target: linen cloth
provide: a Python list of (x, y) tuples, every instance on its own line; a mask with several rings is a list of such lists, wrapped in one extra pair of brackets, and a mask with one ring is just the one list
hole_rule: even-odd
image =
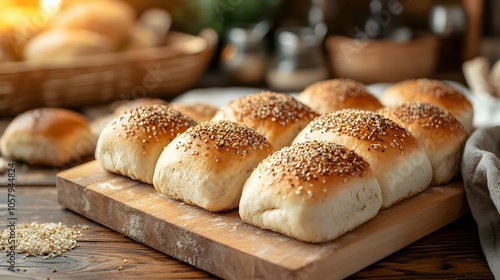
[(464, 151), (462, 163), (462, 174), (464, 181), (467, 200), (473, 216), (477, 224), (481, 246), (490, 268), (496, 279), (500, 279), (500, 126), (477, 129), (470, 137), (467, 142)]

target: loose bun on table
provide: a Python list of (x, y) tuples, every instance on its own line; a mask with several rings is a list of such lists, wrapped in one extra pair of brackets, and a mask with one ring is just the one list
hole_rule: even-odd
[(217, 112), (217, 108), (207, 104), (197, 103), (193, 104), (173, 103), (169, 106), (189, 116), (198, 122), (202, 122), (211, 120)]
[(432, 167), (424, 150), (416, 138), (411, 135), (408, 131), (387, 118), (373, 112), (353, 109), (344, 109), (336, 112), (324, 114), (316, 118), (301, 131), (294, 141), (294, 143), (316, 140), (333, 142), (344, 146), (354, 151), (369, 163), (381, 187), (383, 201), (382, 208), (384, 209), (427, 188), (432, 178)]
[(261, 162), (245, 183), (239, 209), (239, 213), (242, 220), (258, 227), (282, 233), (302, 241), (319, 243), (331, 240), (367, 221), (376, 215), (382, 205), (382, 196), (380, 187), (368, 163), (361, 157), (352, 151), (342, 146), (328, 142), (319, 142), (315, 141), (295, 144), (284, 148), (276, 152)]
[(194, 120), (164, 105), (142, 105), (132, 109), (117, 117), (103, 129), (99, 137), (96, 148), (95, 157), (102, 167), (108, 171), (116, 173), (147, 183), (152, 184), (154, 171), (157, 160), (166, 145), (176, 138), (178, 134), (197, 124)]
[(133, 27), (135, 22), (135, 12), (129, 4), (123, 1), (109, 0), (103, 0), (99, 1), (93, 0), (75, 1), (57, 14), (53, 19), (50, 27), (53, 29), (80, 29), (95, 32), (107, 37), (112, 43), (114, 51), (128, 39), (130, 31)]
[(374, 111), (383, 107), (376, 97), (369, 93), (363, 84), (350, 79), (341, 78), (337, 79), (325, 80), (313, 84), (309, 86), (298, 96), (298, 100), (311, 108), (321, 114), (348, 108), (353, 108)]
[(108, 53), (112, 52), (113, 50), (112, 42), (107, 38), (97, 33), (84, 30), (55, 29), (42, 32), (27, 43), (24, 49), (24, 59), (29, 60), (37, 60), (50, 61), (56, 58), (72, 58), (80, 56)]
[(118, 107), (115, 108), (113, 113), (115, 116), (119, 116), (132, 109), (141, 105), (171, 105), (166, 101), (158, 98), (144, 97), (143, 98), (139, 98), (123, 102), (122, 100), (121, 103)]
[(460, 173), (460, 169), (463, 150), (468, 135), (461, 123), (447, 111), (433, 105), (427, 103), (413, 102), (408, 102), (392, 107), (390, 107), (379, 110), (378, 113), (392, 120), (409, 131), (420, 143), (426, 152), (431, 164), (433, 171), (433, 178), (430, 184), (439, 185), (444, 184)]
[(158, 160), (154, 175), (153, 184), (158, 191), (165, 195), (203, 208), (212, 211), (221, 211), (228, 210), (238, 207), (243, 185), (245, 181), (256, 166), (261, 161), (273, 152), (273, 147), (264, 137), (248, 127), (237, 123), (226, 121), (202, 122), (189, 129), (180, 135), (165, 148)]
[(471, 134), (473, 130), (473, 108), (471, 104), (465, 96), (453, 87), (439, 80), (423, 79), (414, 79), (400, 82), (386, 89), (381, 97), (381, 101), (385, 106), (389, 107), (406, 102), (411, 102), (418, 101), (432, 104), (446, 110), (454, 116), (457, 120), (461, 122), (468, 134)]
[(212, 120), (227, 120), (237, 122), (245, 125), (255, 130), (267, 138), (277, 150), (285, 146), (290, 145), (292, 141), (297, 134), (303, 128), (318, 114), (307, 106), (288, 95), (284, 94), (267, 91), (240, 98), (234, 100), (219, 110)]
[(95, 145), (95, 139), (92, 134), (89, 124), (85, 117), (79, 113), (70, 110), (58, 108), (39, 108), (24, 112), (16, 117), (8, 126), (1, 137), (0, 144), (0, 148), (3, 155), (13, 160), (23, 161), (29, 164), (40, 165), (62, 166), (81, 159), (85, 156), (89, 155), (94, 151)]

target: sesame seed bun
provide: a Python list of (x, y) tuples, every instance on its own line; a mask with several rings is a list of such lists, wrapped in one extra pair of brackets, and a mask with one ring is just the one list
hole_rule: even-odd
[(433, 171), (433, 178), (430, 184), (439, 185), (444, 184), (460, 173), (460, 168), (463, 149), (468, 135), (460, 122), (447, 111), (431, 104), (416, 102), (408, 102), (392, 107), (379, 110), (378, 113), (392, 120), (408, 130), (420, 143), (426, 152), (431, 164)]
[(89, 155), (94, 151), (95, 143), (95, 139), (92, 134), (89, 123), (84, 116), (76, 112), (65, 109), (57, 108), (39, 108), (27, 111), (19, 115), (13, 120), (9, 124), (1, 138), (0, 144), (2, 155), (11, 159), (23, 161), (30, 164), (61, 166), (80, 159), (85, 156)]
[(170, 105), (167, 101), (157, 98), (144, 97), (123, 102), (117, 107), (116, 108), (113, 113), (114, 116), (119, 116), (132, 109), (138, 106), (143, 105)]
[(111, 172), (117, 173), (147, 183), (152, 184), (154, 171), (157, 160), (161, 153), (164, 147), (177, 137), (178, 134), (197, 124), (194, 120), (172, 109), (165, 105), (142, 105), (126, 111), (123, 115), (116, 118), (104, 128), (99, 137), (96, 150), (95, 156), (97, 160), (103, 168)]
[(239, 209), (239, 213), (242, 220), (258, 227), (282, 233), (302, 241), (311, 242), (325, 242), (336, 238), (346, 232), (351, 230), (375, 216), (381, 207), (382, 199), (380, 187), (368, 163), (352, 151), (342, 146), (328, 142), (318, 142), (314, 141), (295, 144), (277, 151), (260, 163), (257, 168), (245, 183)]
[(214, 117), (213, 120), (227, 120), (237, 122), (246, 125), (266, 137), (269, 142), (277, 149), (290, 145), (295, 136), (318, 114), (307, 106), (288, 95), (268, 91), (236, 99), (229, 104), (221, 108)]
[(198, 103), (192, 104), (173, 103), (170, 105), (173, 109), (177, 110), (186, 115), (189, 116), (198, 122), (202, 122), (211, 120), (217, 112), (217, 108), (207, 104)]
[(385, 90), (380, 99), (383, 104), (388, 107), (394, 106), (406, 102), (420, 101), (420, 102), (432, 104), (446, 110), (454, 116), (457, 120), (461, 122), (468, 134), (471, 134), (473, 130), (473, 108), (471, 104), (463, 94), (451, 86), (439, 80), (423, 79), (415, 79), (413, 80), (407, 80), (394, 85)]
[(298, 100), (311, 108), (321, 114), (348, 108), (353, 108), (374, 111), (383, 107), (376, 97), (369, 93), (363, 84), (349, 79), (341, 78), (322, 81), (313, 84), (308, 87), (298, 96)]
[(342, 145), (354, 151), (369, 163), (381, 187), (383, 200), (382, 209), (386, 208), (427, 188), (432, 178), (432, 167), (424, 150), (416, 138), (411, 135), (408, 131), (387, 118), (373, 112), (353, 109), (345, 109), (322, 115), (314, 119), (295, 139), (293, 143), (316, 140), (321, 141), (328, 141)]
[(244, 183), (257, 164), (273, 152), (273, 147), (264, 137), (248, 127), (237, 123), (226, 121), (214, 121), (201, 123), (189, 129), (167, 146), (161, 155), (156, 166), (153, 183), (156, 189), (163, 194), (203, 208), (212, 211), (221, 211), (228, 210), (238, 207), (242, 188)]

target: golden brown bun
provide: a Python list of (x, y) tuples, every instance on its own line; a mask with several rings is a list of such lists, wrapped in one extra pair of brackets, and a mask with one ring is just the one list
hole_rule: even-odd
[(164, 105), (141, 105), (126, 112), (122, 115), (116, 118), (104, 128), (99, 137), (95, 154), (97, 160), (103, 168), (111, 172), (117, 173), (147, 183), (152, 184), (155, 165), (164, 147), (177, 137), (178, 134), (183, 132), (192, 126), (196, 125), (196, 122), (190, 118)]
[(392, 121), (373, 112), (353, 109), (345, 109), (325, 114), (314, 119), (295, 139), (293, 143), (316, 140), (321, 141), (328, 141), (342, 145), (354, 151), (369, 163), (381, 187), (383, 200), (382, 208), (386, 208), (427, 188), (432, 178), (432, 167), (424, 150), (416, 138), (403, 128)]
[(412, 135), (416, 137), (426, 152), (433, 169), (433, 177), (431, 184), (438, 185), (447, 183), (455, 176), (460, 173), (461, 160), (464, 146), (467, 139), (467, 133), (460, 122), (447, 111), (433, 105), (427, 103), (413, 102), (410, 102), (392, 107), (379, 110), (378, 113), (392, 120), (408, 130)]
[(239, 209), (240, 216), (242, 220), (258, 227), (279, 232), (307, 242), (325, 242), (333, 239), (374, 217), (380, 209), (382, 202), (382, 196), (380, 187), (367, 162), (355, 153), (342, 146), (328, 142), (305, 142), (283, 148), (261, 162), (257, 168), (245, 183)]
[(12, 159), (26, 162), (29, 164), (34, 164), (58, 166), (62, 166), (74, 161), (79, 160), (83, 157), (89, 155), (94, 151), (95, 141), (88, 122), (84, 116), (76, 112), (59, 108), (40, 108), (27, 111), (17, 116), (9, 125), (6, 129), (0, 141), (0, 147), (3, 155)]
[(298, 100), (307, 105), (320, 114), (326, 113), (348, 108), (352, 108), (373, 111), (383, 107), (376, 97), (369, 93), (363, 84), (350, 79), (340, 78), (338, 79), (332, 79), (318, 82), (309, 86), (298, 96)]
[(129, 33), (134, 25), (135, 17), (135, 13), (132, 7), (125, 2), (113, 0), (104, 0), (100, 1), (90, 0), (73, 3), (58, 14), (53, 20), (50, 28), (59, 29), (81, 29), (96, 32), (106, 37), (111, 40), (114, 49), (121, 45), (128, 37)]
[(119, 116), (128, 111), (132, 109), (141, 105), (169, 105), (169, 102), (166, 101), (158, 98), (152, 98), (146, 97), (144, 98), (140, 98), (128, 101), (126, 101), (122, 103), (115, 109), (113, 113), (115, 116)]
[(239, 202), (243, 185), (245, 181), (256, 166), (261, 161), (273, 152), (273, 147), (264, 137), (246, 126), (237, 123), (226, 121), (217, 121), (215, 122), (205, 122), (189, 129), (167, 146), (161, 155), (156, 166), (153, 183), (156, 189), (163, 194), (203, 208), (212, 211), (220, 211), (229, 210), (237, 207)]
[(112, 52), (113, 50), (112, 42), (107, 38), (97, 33), (89, 31), (83, 30), (56, 29), (42, 32), (28, 42), (24, 50), (24, 58), (27, 60), (37, 60), (50, 61), (56, 58), (72, 58), (87, 55), (92, 55)]
[(284, 94), (267, 91), (236, 99), (229, 104), (221, 108), (214, 117), (213, 120), (228, 120), (240, 123), (252, 128), (267, 138), (269, 142), (273, 144), (274, 148), (278, 150), (283, 147), (290, 145), (297, 133), (307, 125), (314, 117), (319, 115), (307, 106), (288, 95)]
[(466, 97), (454, 88), (443, 82), (438, 80), (424, 79), (416, 79), (414, 80), (407, 80), (396, 84), (386, 89), (381, 97), (381, 101), (385, 106), (389, 107), (406, 102), (420, 101), (420, 102), (432, 104), (446, 110), (452, 114), (455, 118), (461, 122), (468, 134), (470, 134), (473, 130), (473, 107)]
[(217, 112), (217, 108), (207, 104), (195, 103), (197, 104), (190, 104), (172, 103), (170, 106), (174, 109), (179, 111), (189, 116), (198, 122), (202, 122), (211, 120)]

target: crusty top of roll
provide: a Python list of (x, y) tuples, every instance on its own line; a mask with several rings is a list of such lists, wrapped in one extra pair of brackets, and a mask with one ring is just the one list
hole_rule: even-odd
[(162, 105), (168, 105), (170, 104), (166, 101), (158, 98), (152, 98), (146, 97), (144, 98), (140, 98), (128, 101), (125, 102), (121, 104), (114, 110), (113, 115), (118, 116), (135, 107), (142, 105), (155, 105), (153, 104)]
[[(371, 172), (368, 163), (361, 157), (354, 152), (340, 145), (322, 141), (307, 141), (286, 147), (274, 153), (261, 163), (257, 169), (263, 174), (269, 176), (275, 180), (267, 186), (270, 188), (274, 188), (276, 192), (285, 196), (292, 195), (299, 197), (305, 197), (309, 199), (320, 198), (324, 198), (350, 186), (347, 182), (352, 177), (360, 177), (367, 171)], [(286, 183), (288, 184), (280, 184), (280, 182)]]
[[(265, 137), (259, 134), (250, 128), (238, 123), (222, 120), (219, 121), (204, 122), (190, 128), (183, 133), (179, 137), (174, 143), (177, 149), (195, 156), (200, 156), (200, 159), (212, 161), (215, 164), (231, 166), (234, 162), (234, 155), (240, 155), (242, 160), (251, 153), (261, 153), (270, 154), (273, 149), (272, 145), (267, 141)], [(225, 159), (231, 159), (229, 162)]]
[(24, 133), (51, 138), (61, 138), (71, 134), (82, 129), (90, 130), (89, 124), (86, 118), (82, 114), (69, 110), (61, 108), (37, 108), (25, 112), (17, 116), (9, 125), (4, 134), (4, 136), (11, 134)]
[(173, 103), (169, 105), (174, 109), (179, 111), (189, 116), (198, 122), (201, 122), (208, 121), (213, 118), (213, 117), (217, 111), (217, 108), (207, 104), (198, 103), (192, 104)]
[(423, 103), (416, 101), (418, 102), (408, 102), (389, 108), (380, 109), (378, 112), (387, 117), (392, 119), (393, 117), (404, 123), (411, 124), (415, 123), (422, 127), (432, 127), (451, 134), (459, 132), (465, 133), (463, 125), (452, 115), (447, 111), (429, 103)]
[(196, 125), (196, 122), (190, 118), (171, 108), (165, 105), (141, 105), (126, 112), (122, 115), (114, 119), (110, 124), (112, 129), (116, 131), (116, 137), (120, 137), (132, 140), (141, 141), (143, 143), (143, 148), (152, 141), (159, 141), (159, 137), (163, 137), (166, 135), (172, 140), (176, 137), (178, 133), (184, 132), (188, 128)]
[(233, 107), (235, 116), (241, 120), (248, 119), (270, 120), (281, 126), (285, 126), (290, 122), (294, 122), (298, 121), (305, 116), (313, 117), (317, 114), (307, 106), (288, 95), (269, 91), (265, 91), (260, 93), (236, 99), (231, 102), (229, 106)]
[(386, 106), (392, 106), (407, 101), (417, 101), (434, 104), (447, 110), (456, 117), (459, 117), (455, 114), (462, 114), (464, 110), (472, 113), (473, 109), (471, 104), (466, 97), (453, 87), (439, 80), (425, 79), (413, 79), (400, 82), (386, 89), (381, 97)]
[(409, 132), (391, 120), (371, 111), (365, 111), (354, 109), (345, 109), (325, 114), (316, 118), (305, 128), (311, 132), (316, 131), (332, 132), (341, 135), (346, 135), (360, 139), (373, 142), (367, 150), (378, 151), (395, 155), (400, 154), (404, 154), (406, 147), (415, 144), (417, 140), (411, 141)]
[(357, 108), (367, 110), (375, 110), (382, 107), (382, 105), (375, 96), (369, 93), (364, 85), (354, 80), (343, 78), (320, 81), (309, 86), (299, 95), (298, 100), (305, 103), (315, 110), (321, 113), (325, 113), (346, 108)]

